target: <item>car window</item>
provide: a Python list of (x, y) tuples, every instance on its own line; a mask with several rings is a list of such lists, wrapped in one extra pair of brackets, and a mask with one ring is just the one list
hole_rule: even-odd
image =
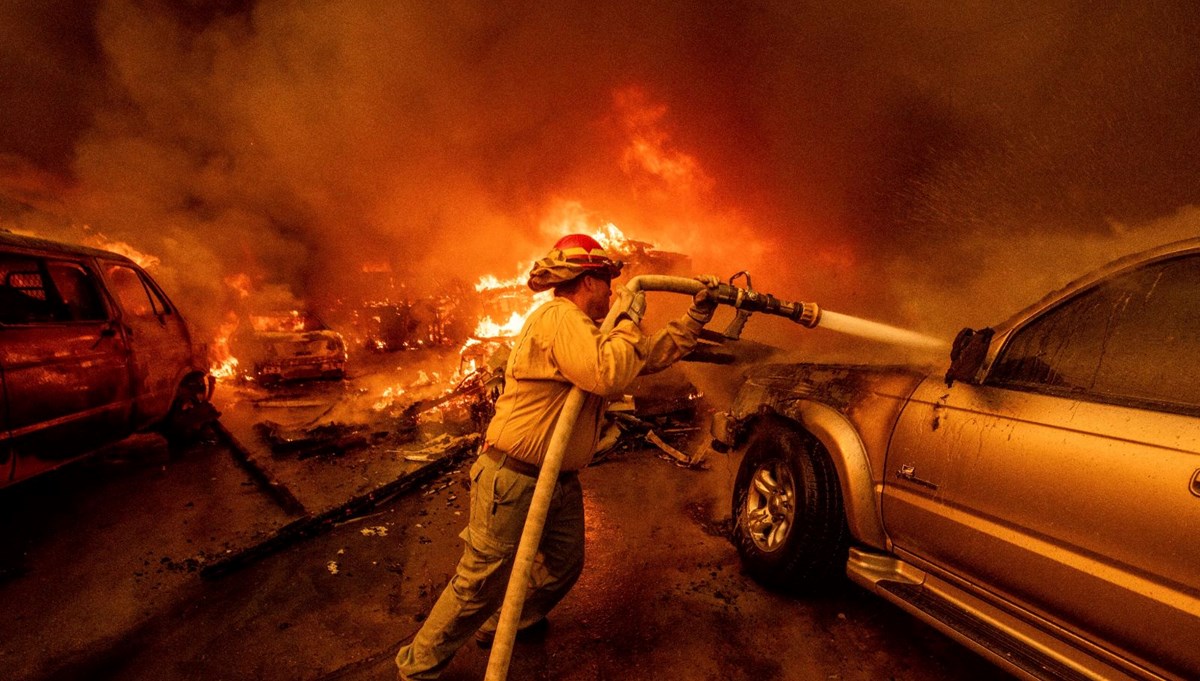
[(162, 316), (171, 314), (171, 309), (164, 296), (144, 272), (139, 275), (149, 296), (156, 315)]
[(1188, 256), (1151, 264), (1101, 282), (1053, 308), (1017, 331), (1000, 353), (986, 383), (1116, 401), (1159, 404), (1188, 408), (1200, 406), (1200, 257)]
[(70, 316), (60, 303), (41, 259), (28, 256), (9, 254), (0, 254), (0, 324), (23, 324), (64, 321)]
[(106, 272), (119, 299), (123, 308), (127, 313), (136, 317), (151, 318), (170, 313), (170, 309), (161, 295), (138, 271), (125, 265), (109, 264), (106, 268)]
[(70, 319), (76, 321), (97, 321), (107, 319), (107, 310), (93, 274), (76, 263), (60, 261), (48, 261), (47, 270)]

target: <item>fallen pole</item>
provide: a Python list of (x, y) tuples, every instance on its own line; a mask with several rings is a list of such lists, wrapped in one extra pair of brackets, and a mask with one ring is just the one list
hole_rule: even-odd
[(337, 523), (361, 515), (443, 473), (451, 468), (477, 449), (479, 435), (464, 437), (452, 445), (441, 458), (399, 478), (316, 515), (308, 515), (283, 526), (265, 540), (225, 556), (201, 569), (200, 574), (207, 579), (219, 578), (308, 537), (314, 536), (334, 527)]
[(218, 421), (214, 421), (211, 426), (227, 445), (233, 457), (240, 467), (244, 469), (256, 484), (289, 515), (302, 515), (308, 513), (303, 505), (285, 485), (272, 477), (252, 459), (248, 450)]

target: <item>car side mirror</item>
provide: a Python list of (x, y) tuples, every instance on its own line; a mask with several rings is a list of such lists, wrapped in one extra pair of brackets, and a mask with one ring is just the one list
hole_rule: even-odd
[(962, 329), (955, 338), (951, 350), (951, 364), (945, 375), (945, 381), (948, 387), (956, 380), (971, 384), (977, 383), (977, 375), (983, 364), (994, 330), (989, 327), (978, 330), (967, 328)]

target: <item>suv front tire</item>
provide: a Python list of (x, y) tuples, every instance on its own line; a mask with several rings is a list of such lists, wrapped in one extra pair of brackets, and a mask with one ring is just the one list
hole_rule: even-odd
[(735, 483), (732, 513), (734, 521), (733, 539), (747, 572), (757, 581), (773, 588), (794, 592), (806, 592), (838, 580), (844, 573), (849, 544), (849, 536), (837, 474), (829, 455), (819, 441), (781, 418), (773, 417), (757, 422), (751, 435)]

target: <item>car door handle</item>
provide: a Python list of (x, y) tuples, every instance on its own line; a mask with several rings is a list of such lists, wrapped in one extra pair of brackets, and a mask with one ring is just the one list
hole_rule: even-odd
[(1200, 497), (1200, 469), (1197, 469), (1193, 475), (1190, 485), (1190, 490), (1193, 495)]
[(936, 483), (917, 477), (914, 466), (909, 464), (903, 464), (896, 472), (896, 477), (900, 479), (909, 481), (928, 488), (932, 490), (937, 490), (938, 486)]
[(97, 337), (90, 350), (95, 351), (106, 338), (115, 338), (117, 335), (115, 327), (111, 325), (102, 327)]

